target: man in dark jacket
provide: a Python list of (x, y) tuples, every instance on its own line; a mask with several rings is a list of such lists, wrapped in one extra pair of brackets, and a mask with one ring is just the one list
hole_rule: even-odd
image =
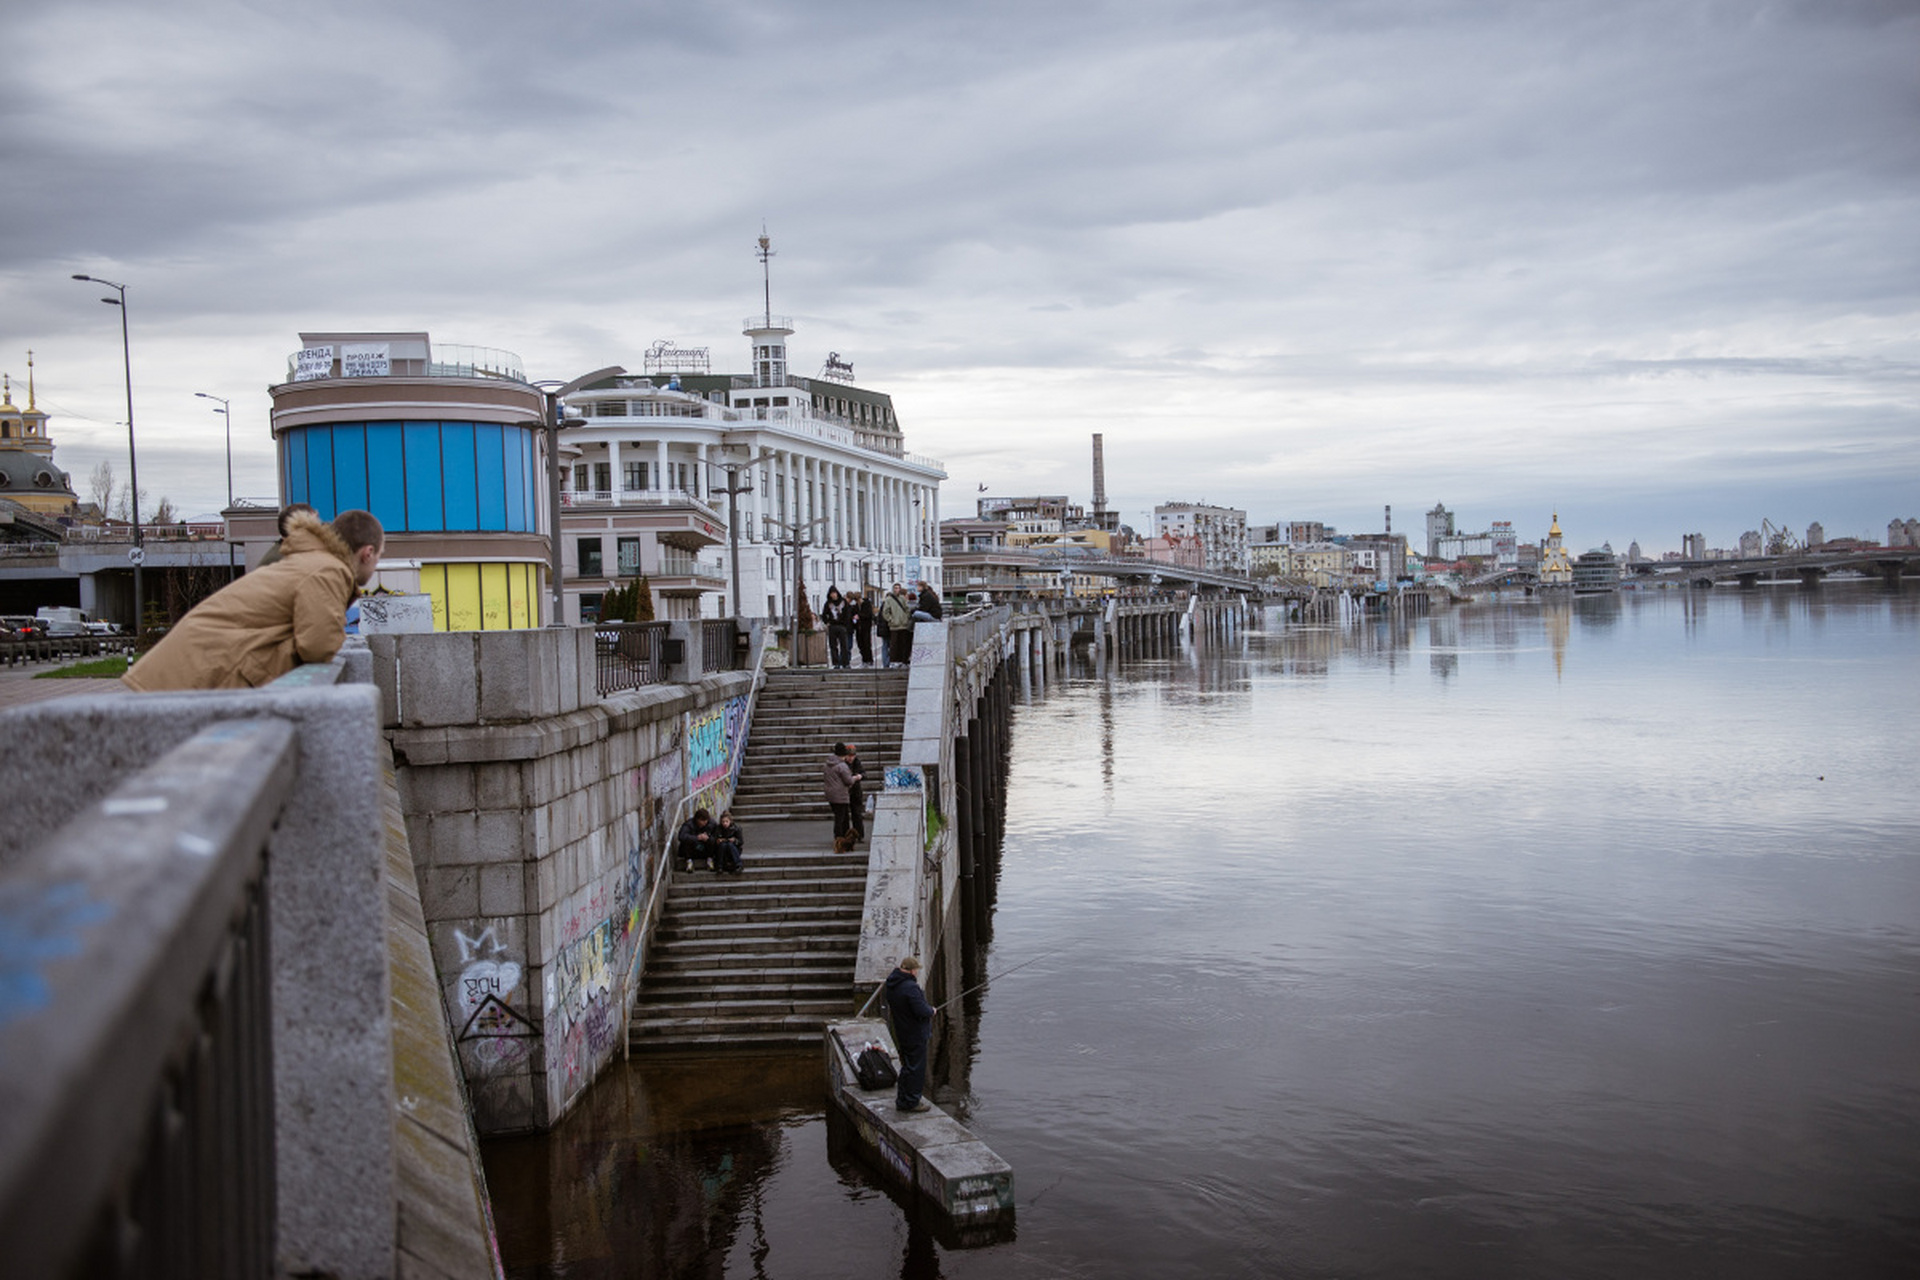
[(687, 861), (687, 870), (691, 871), (696, 863), (704, 863), (711, 869), (715, 851), (715, 834), (710, 813), (706, 808), (700, 808), (679, 830), (677, 838), (678, 856)]
[(902, 959), (885, 981), (886, 999), (901, 1061), (896, 1094), (896, 1108), (902, 1112), (923, 1112), (933, 1109), (921, 1096), (925, 1083), (927, 1052), (935, 1011), (927, 1001), (917, 981), (920, 962), (913, 955)]
[(840, 846), (844, 840), (849, 847), (852, 842), (845, 839), (854, 826), (851, 816), (851, 790), (861, 780), (848, 765), (845, 758), (848, 753), (844, 743), (836, 742), (833, 746), (832, 753), (823, 766), (823, 777), (825, 798), (833, 814), (833, 832), (836, 843), (836, 852), (845, 852), (846, 848)]

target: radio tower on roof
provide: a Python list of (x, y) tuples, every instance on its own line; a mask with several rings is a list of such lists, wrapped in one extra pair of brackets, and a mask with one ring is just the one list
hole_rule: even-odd
[(763, 223), (762, 232), (757, 241), (757, 255), (763, 267), (764, 310), (762, 320), (757, 322), (749, 317), (742, 331), (751, 339), (755, 385), (761, 387), (785, 386), (787, 382), (787, 357), (786, 340), (793, 332), (790, 318), (772, 316), (770, 301), (770, 258), (775, 254)]
[(764, 313), (766, 328), (773, 328), (770, 304), (770, 272), (769, 259), (776, 254), (772, 249), (770, 240), (763, 222), (762, 232), (757, 241), (757, 256), (763, 267)]

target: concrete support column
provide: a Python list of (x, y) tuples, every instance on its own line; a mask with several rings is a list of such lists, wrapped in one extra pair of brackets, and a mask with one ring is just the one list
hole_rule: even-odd
[(971, 756), (969, 772), (973, 782), (970, 799), (971, 821), (971, 840), (969, 858), (974, 867), (978, 868), (986, 842), (987, 803), (986, 798), (990, 775), (990, 763), (987, 756), (987, 745), (980, 720), (976, 714), (967, 720), (969, 745)]
[(653, 478), (653, 488), (663, 494), (669, 487), (668, 456), (668, 443), (663, 437), (656, 442), (655, 455), (656, 474)]
[(972, 842), (972, 817), (971, 798), (974, 786), (972, 771), (973, 757), (969, 735), (963, 733), (955, 737), (953, 755), (956, 788), (955, 821), (955, 845), (960, 873), (963, 879), (971, 879), (973, 875)]
[(620, 451), (620, 440), (611, 437), (607, 443), (609, 466), (609, 477), (612, 498), (616, 505), (624, 501), (625, 490)]

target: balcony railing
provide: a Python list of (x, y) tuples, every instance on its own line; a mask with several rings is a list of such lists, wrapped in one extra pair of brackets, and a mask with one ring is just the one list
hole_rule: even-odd
[(561, 494), (562, 506), (583, 508), (593, 506), (648, 507), (693, 506), (706, 518), (719, 523), (725, 523), (717, 510), (703, 498), (689, 491), (677, 489), (661, 490), (592, 490), (566, 489)]
[(702, 577), (724, 581), (725, 571), (720, 565), (707, 562), (694, 555), (662, 548), (656, 573), (664, 577)]

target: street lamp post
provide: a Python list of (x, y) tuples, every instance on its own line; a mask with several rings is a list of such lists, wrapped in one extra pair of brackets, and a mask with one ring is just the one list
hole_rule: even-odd
[(131, 387), (130, 345), (125, 294), (127, 286), (81, 273), (75, 273), (72, 278), (79, 281), (97, 283), (116, 290), (118, 297), (102, 298), (101, 302), (119, 307), (122, 323), (123, 349), (129, 445), (129, 493), (134, 545), (130, 555), (133, 571), (134, 634), (137, 639), (143, 630), (143, 586), (142, 569), (144, 550), (139, 507), (139, 495)]
[(559, 433), (561, 426), (561, 399), (584, 386), (626, 373), (623, 366), (611, 366), (586, 374), (564, 383), (552, 379), (532, 383), (544, 396), (543, 426), (547, 443), (550, 573), (552, 602), (549, 626), (565, 626), (563, 565), (561, 532), (561, 474), (559, 458)]
[(813, 545), (812, 532), (828, 522), (825, 516), (809, 521), (783, 522), (772, 516), (762, 516), (765, 524), (784, 533), (785, 537), (773, 540), (781, 547), (791, 549), (794, 571), (794, 592), (789, 608), (790, 666), (800, 666), (800, 639), (798, 631), (798, 603), (804, 588), (805, 549)]
[(731, 565), (733, 617), (737, 620), (741, 617), (741, 579), (739, 553), (737, 495), (754, 491), (751, 478), (743, 485), (740, 481), (740, 473), (753, 467), (772, 454), (770, 450), (762, 450), (757, 456), (741, 462), (708, 463), (725, 471), (729, 480), (724, 491), (728, 497), (728, 523)]
[[(231, 435), (230, 399), (200, 392), (195, 392), (196, 397), (217, 401), (220, 407), (212, 411), (222, 413), (226, 429), (227, 498), (227, 509), (231, 510), (234, 504)], [(225, 529), (229, 550), (229, 583), (238, 578), (231, 527)]]

